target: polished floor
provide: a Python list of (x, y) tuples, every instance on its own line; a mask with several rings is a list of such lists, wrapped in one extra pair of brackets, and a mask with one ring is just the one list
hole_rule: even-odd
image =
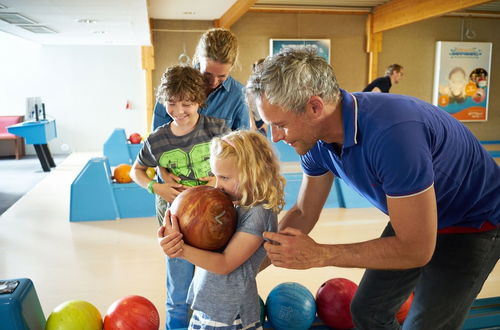
[[(124, 296), (135, 294), (144, 296), (154, 302), (160, 312), (162, 325), (164, 321), (165, 279), (164, 258), (156, 240), (157, 221), (153, 218), (137, 218), (106, 221), (80, 222), (69, 222), (70, 185), (86, 163), (94, 154), (79, 153), (71, 155), (30, 191), (0, 217), (0, 279), (30, 278), (34, 283), (44, 312), (47, 317), (53, 308), (65, 301), (74, 299), (85, 300), (92, 303), (104, 314), (113, 301)], [(356, 242), (377, 237), (388, 220), (387, 216), (372, 208), (359, 209), (325, 209), (318, 224), (312, 233), (312, 237), (319, 242)], [(258, 275), (259, 294), (265, 299), (270, 290), (279, 283), (293, 281), (303, 284), (314, 294), (321, 284), (328, 279), (336, 277), (346, 277), (357, 283), (362, 276), (362, 269), (320, 268), (299, 271), (282, 269), (271, 266)], [(479, 297), (500, 296), (500, 263), (487, 280)], [(296, 171), (288, 165), (284, 170)]]

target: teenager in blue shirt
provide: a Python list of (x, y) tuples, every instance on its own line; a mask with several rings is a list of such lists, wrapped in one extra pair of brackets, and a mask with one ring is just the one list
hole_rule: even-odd
[[(403, 325), (404, 329), (459, 329), (484, 282), (500, 257), (500, 168), (467, 128), (448, 114), (434, 106), (412, 97), (377, 93), (349, 93), (339, 88), (332, 68), (312, 50), (306, 48), (285, 51), (266, 60), (249, 79), (246, 90), (255, 98), (261, 117), (271, 126), (273, 141), (285, 141), (300, 154), (304, 175), (297, 202), (285, 215), (279, 225), (280, 233), (264, 233), (265, 238), (277, 241), (280, 245), (266, 243), (265, 247), (272, 263), (276, 266), (299, 269), (329, 266), (367, 268), (350, 307), (356, 329), (400, 329), (394, 315), (413, 290), (415, 294), (411, 309)], [(318, 244), (307, 235), (315, 225), (336, 175), (372, 202), (374, 206), (389, 215), (390, 221), (380, 238), (349, 244)]]

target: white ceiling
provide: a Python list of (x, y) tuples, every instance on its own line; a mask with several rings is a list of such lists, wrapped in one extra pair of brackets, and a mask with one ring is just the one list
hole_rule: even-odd
[[(43, 34), (33, 33), (15, 25), (0, 20), (0, 30), (41, 44), (54, 44), (103, 45), (150, 45), (148, 10), (146, 0), (0, 0), (0, 4), (7, 7), (0, 10), (0, 18), (2, 13), (18, 13), (56, 32)], [(93, 19), (95, 23), (78, 23), (82, 19)]]
[[(150, 45), (149, 18), (158, 19), (170, 19), (213, 20), (220, 18), (237, 0), (0, 0), (0, 16), (5, 13), (16, 13), (36, 22), (32, 26), (38, 27), (42, 26), (56, 33), (34, 33), (27, 30), (18, 25), (8, 23), (0, 19), (0, 31), (42, 44), (77, 45)], [(311, 8), (327, 8), (359, 10), (368, 10), (389, 0), (257, 0), (254, 7), (267, 8), (271, 7), (290, 8), (304, 7)], [(500, 11), (500, 0), (473, 8), (479, 10)], [(78, 21), (92, 19), (93, 23), (83, 23)]]

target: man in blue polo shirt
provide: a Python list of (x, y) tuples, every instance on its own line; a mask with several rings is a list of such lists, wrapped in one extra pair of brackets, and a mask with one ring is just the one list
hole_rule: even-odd
[[(415, 293), (412, 307), (404, 323), (404, 329), (459, 329), (472, 303), (500, 256), (500, 168), (467, 128), (442, 110), (418, 99), (404, 96), (375, 93), (349, 93), (339, 88), (332, 68), (310, 48), (284, 51), (266, 60), (249, 79), (247, 90), (254, 98), (263, 120), (271, 126), (273, 141), (285, 141), (300, 154), (304, 175), (297, 202), (280, 221), (280, 233), (265, 233), (265, 237), (279, 244), (264, 244), (270, 259), (275, 266), (298, 269), (329, 266), (367, 268), (350, 307), (356, 329), (399, 329), (395, 314), (411, 292)], [(379, 209), (389, 215), (390, 221), (380, 238), (352, 244), (318, 244), (307, 235), (316, 223), (336, 175), (369, 200)]]

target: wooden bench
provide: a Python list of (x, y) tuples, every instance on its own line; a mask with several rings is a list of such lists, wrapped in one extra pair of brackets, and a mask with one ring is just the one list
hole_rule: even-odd
[(23, 122), (25, 116), (0, 116), (0, 156), (8, 156), (15, 155), (15, 158), (18, 159), (22, 158), (25, 154), (25, 145), (24, 138), (12, 134), (7, 131), (7, 127), (16, 124)]

